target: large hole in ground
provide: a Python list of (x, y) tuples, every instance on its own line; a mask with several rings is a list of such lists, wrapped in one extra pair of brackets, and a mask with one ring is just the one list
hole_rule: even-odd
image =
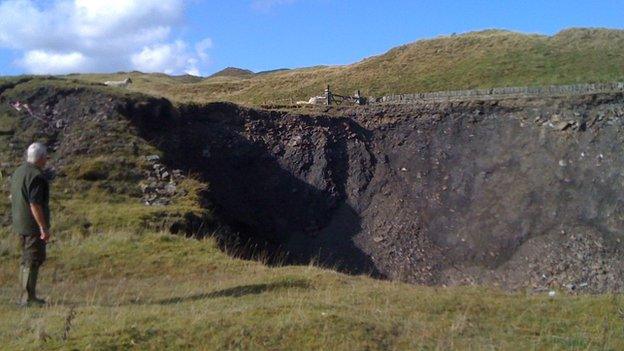
[(622, 117), (624, 113), (621, 94), (584, 97), (376, 107), (339, 110), (316, 116), (248, 109), (229, 104), (180, 107), (178, 124), (165, 128), (167, 160), (175, 166), (197, 174), (211, 186), (206, 195), (220, 217), (239, 233), (235, 241), (267, 250), (287, 263), (306, 263), (312, 260), (351, 273), (365, 273), (418, 283), (437, 284), (493, 283), (512, 288), (529, 287), (580, 286), (597, 291), (622, 289), (624, 211)]

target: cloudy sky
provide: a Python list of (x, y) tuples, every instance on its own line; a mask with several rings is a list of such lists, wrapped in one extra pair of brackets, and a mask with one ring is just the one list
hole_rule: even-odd
[(439, 0), (435, 1), (397, 0), (218, 0), (0, 0), (0, 75), (12, 75), (25, 73), (54, 74), (77, 72), (111, 72), (135, 70), (173, 74), (207, 75), (231, 65), (256, 71), (287, 67), (300, 67), (321, 64), (343, 64), (355, 62), (365, 57), (382, 53), (395, 46), (439, 35), (491, 28), (502, 28), (534, 33), (553, 34), (564, 28), (573, 26), (623, 28), (624, 1), (597, 0), (593, 1), (543, 1)]

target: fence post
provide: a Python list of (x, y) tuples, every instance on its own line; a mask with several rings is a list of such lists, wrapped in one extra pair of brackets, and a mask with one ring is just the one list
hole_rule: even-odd
[(325, 88), (325, 93), (326, 103), (327, 105), (331, 105), (333, 101), (332, 94), (330, 90), (330, 85), (327, 85), (326, 90)]
[(357, 105), (363, 105), (363, 103), (360, 90), (358, 89), (355, 94), (355, 101)]

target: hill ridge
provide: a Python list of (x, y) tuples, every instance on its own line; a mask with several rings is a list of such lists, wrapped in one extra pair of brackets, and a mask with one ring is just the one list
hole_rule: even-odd
[[(200, 102), (227, 101), (248, 105), (259, 105), (269, 102), (307, 100), (322, 93), (328, 83), (339, 94), (351, 94), (359, 89), (364, 96), (377, 97), (396, 94), (518, 86), (537, 86), (624, 81), (624, 65), (621, 59), (624, 55), (624, 30), (589, 28), (572, 28), (563, 30), (553, 35), (526, 34), (502, 30), (487, 30), (420, 40), (391, 49), (382, 54), (366, 58), (350, 65), (306, 67), (264, 74), (246, 74), (244, 78), (233, 76), (220, 76), (203, 79), (199, 82), (184, 82), (179, 79), (135, 75), (133, 90), (166, 97), (177, 102), (191, 101)], [(112, 79), (115, 75), (82, 75), (83, 79), (93, 81)]]

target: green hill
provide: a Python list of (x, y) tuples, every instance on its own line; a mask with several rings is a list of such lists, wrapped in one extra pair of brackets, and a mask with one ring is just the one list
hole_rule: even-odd
[(229, 77), (244, 78), (249, 77), (255, 75), (252, 71), (244, 69), (242, 69), (234, 67), (228, 67), (210, 76), (209, 78), (224, 77)]
[[(371, 57), (351, 65), (311, 67), (256, 75), (216, 76), (197, 82), (183, 82), (176, 78), (142, 74), (130, 74), (136, 82), (132, 89), (148, 93), (160, 95), (179, 101), (216, 101), (221, 100), (254, 105), (269, 102), (303, 100), (322, 92), (326, 84), (330, 84), (337, 93), (350, 94), (358, 89), (368, 96), (381, 96), (391, 94), (508, 86), (535, 86), (555, 84), (606, 82), (624, 80), (624, 31), (605, 29), (567, 29), (553, 36), (526, 34), (497, 30), (489, 30), (419, 41), (395, 48), (382, 55)], [(119, 78), (124, 75), (82, 75), (85, 80), (100, 81), (106, 78)]]

